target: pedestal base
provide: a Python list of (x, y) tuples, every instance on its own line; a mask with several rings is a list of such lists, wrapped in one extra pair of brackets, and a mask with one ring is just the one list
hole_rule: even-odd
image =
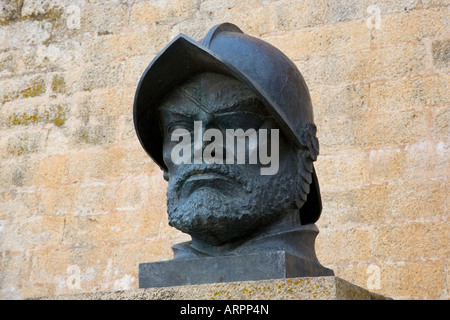
[(308, 259), (292, 255), (284, 251), (277, 251), (273, 252), (267, 252), (225, 256), (201, 258), (182, 260), (173, 260), (139, 264), (139, 288), (162, 287), (227, 282), (273, 279), (302, 277), (330, 276), (334, 275), (333, 271), (324, 267), (318, 263), (317, 259)]
[(178, 286), (159, 288), (136, 289), (123, 291), (87, 293), (35, 298), (42, 300), (385, 300), (389, 298), (371, 292), (337, 277), (331, 276), (327, 277), (308, 277), (270, 280), (250, 281), (183, 286)]

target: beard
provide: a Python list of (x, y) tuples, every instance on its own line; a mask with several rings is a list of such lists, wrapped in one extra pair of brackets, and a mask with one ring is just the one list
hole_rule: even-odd
[[(296, 208), (295, 201), (299, 191), (297, 187), (293, 187), (293, 176), (281, 169), (276, 175), (262, 177), (250, 174), (239, 165), (191, 165), (179, 168), (175, 177), (170, 176), (167, 194), (167, 202), (170, 225), (210, 245), (220, 245), (241, 239), (261, 228), (267, 226), (283, 217), (291, 209)], [(200, 174), (213, 174), (216, 178), (206, 183), (194, 179)]]

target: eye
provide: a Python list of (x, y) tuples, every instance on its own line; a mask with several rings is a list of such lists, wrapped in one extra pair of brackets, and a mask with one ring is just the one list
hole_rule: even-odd
[(221, 114), (216, 117), (219, 121), (223, 128), (228, 129), (243, 129), (244, 131), (250, 129), (255, 129), (255, 130), (259, 129), (263, 122), (266, 117), (264, 115), (258, 114), (251, 112), (240, 111), (238, 112), (230, 112)]
[(183, 120), (179, 120), (169, 124), (167, 127), (167, 131), (168, 135), (170, 135), (177, 129), (185, 129), (192, 133), (193, 129), (193, 126), (192, 121)]

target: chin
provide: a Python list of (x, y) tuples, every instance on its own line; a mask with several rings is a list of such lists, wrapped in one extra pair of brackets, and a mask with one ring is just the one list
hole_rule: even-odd
[(286, 210), (275, 209), (266, 205), (267, 202), (271, 203), (275, 203), (274, 199), (262, 199), (254, 195), (246, 194), (236, 197), (227, 196), (210, 188), (200, 188), (191, 194), (186, 198), (178, 200), (168, 194), (168, 202), (169, 224), (181, 231), (191, 235), (191, 236), (208, 244), (216, 246), (235, 241), (246, 237), (259, 228), (266, 226), (278, 220), (285, 214)]

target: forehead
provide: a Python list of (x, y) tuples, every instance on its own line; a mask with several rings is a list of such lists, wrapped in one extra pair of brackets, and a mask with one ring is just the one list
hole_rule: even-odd
[(242, 82), (230, 77), (224, 75), (212, 73), (204, 73), (194, 77), (182, 85), (174, 89), (164, 100), (160, 107), (160, 109), (188, 115), (194, 115), (199, 112), (214, 113), (224, 112), (238, 109), (242, 102), (246, 102), (247, 106), (253, 102), (254, 106), (260, 108), (260, 103), (256, 103), (258, 100), (256, 94)]

